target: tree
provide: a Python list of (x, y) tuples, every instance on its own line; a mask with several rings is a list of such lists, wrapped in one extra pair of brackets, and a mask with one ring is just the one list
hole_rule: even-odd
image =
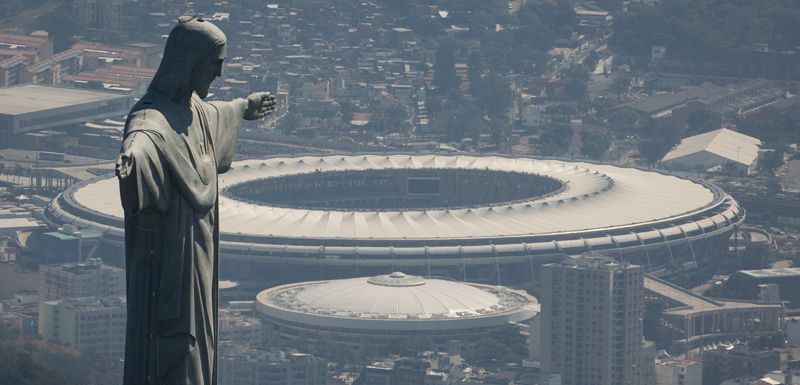
[(642, 128), (642, 135), (637, 147), (641, 156), (645, 158), (649, 164), (653, 165), (663, 157), (673, 146), (679, 142), (680, 136), (680, 128), (676, 126), (673, 122), (663, 121), (663, 120)]
[(585, 69), (588, 73), (592, 73), (595, 69), (600, 59), (599, 55), (596, 51), (592, 51), (583, 61), (583, 65)]
[(405, 108), (397, 103), (384, 109), (378, 111), (373, 114), (376, 128), (383, 132), (398, 132), (405, 133), (408, 129), (408, 121), (409, 117)]
[(564, 87), (564, 91), (567, 96), (572, 99), (579, 100), (585, 99), (587, 95), (588, 87), (586, 82), (587, 81), (575, 78), (569, 78), (567, 82)]
[(618, 137), (637, 136), (641, 135), (642, 128), (648, 126), (655, 124), (649, 116), (640, 113), (631, 109), (621, 108), (612, 111), (608, 118), (608, 126)]
[(354, 112), (356, 111), (356, 107), (349, 101), (343, 101), (340, 105), (340, 112), (341, 120), (342, 124), (347, 125), (349, 124), (353, 117)]
[(778, 149), (771, 151), (766, 151), (763, 156), (759, 161), (758, 164), (760, 170), (770, 175), (774, 175), (776, 169), (783, 165), (784, 152), (783, 149)]
[(435, 116), (435, 124), (438, 131), (445, 135), (448, 140), (455, 141), (470, 137), (476, 143), (478, 143), (480, 133), (486, 125), (481, 115), (479, 108), (470, 102), (464, 100), (456, 103), (449, 103), (441, 108)]
[(685, 133), (686, 136), (691, 136), (718, 129), (721, 124), (719, 116), (705, 109), (698, 110), (695, 110), (690, 112), (687, 117), (687, 129)]
[(666, 154), (665, 145), (656, 140), (650, 138), (646, 138), (640, 140), (637, 145), (638, 151), (642, 157), (646, 160), (649, 165), (653, 165), (657, 162)]
[(455, 44), (452, 40), (444, 40), (439, 45), (435, 54), (434, 67), (434, 76), (433, 83), (445, 93), (449, 93), (457, 88), (460, 82), (455, 71), (455, 53), (456, 49)]
[(774, 176), (769, 176), (765, 184), (766, 188), (766, 194), (768, 198), (772, 198), (782, 190), (780, 182), (778, 178)]
[(505, 120), (501, 119), (494, 119), (489, 122), (489, 127), (491, 128), (492, 140), (495, 145), (500, 146), (507, 142), (511, 132), (511, 127)]
[(567, 150), (573, 136), (573, 131), (569, 124), (565, 122), (554, 122), (547, 125), (540, 130), (539, 140), (537, 144), (543, 155), (552, 156), (558, 155)]
[(69, 49), (71, 45), (75, 42), (75, 36), (78, 34), (79, 30), (72, 17), (65, 17), (64, 14), (71, 14), (68, 2), (65, 6), (61, 4), (59, 12), (55, 12), (44, 16), (39, 19), (36, 24), (37, 29), (46, 30), (52, 39), (55, 52), (60, 52)]
[(628, 91), (631, 83), (631, 79), (627, 75), (617, 72), (614, 77), (611, 85), (609, 88), (609, 90), (618, 95)]
[(507, 81), (495, 75), (490, 75), (479, 81), (470, 87), (470, 92), (478, 101), (480, 107), (489, 117), (507, 120), (507, 115), (512, 103), (513, 94)]
[(646, 302), (643, 320), (643, 332), (645, 339), (656, 342), (657, 348), (663, 348), (665, 343), (669, 342), (668, 336), (664, 336), (660, 325), (666, 305), (661, 301), (654, 300)]
[(35, 362), (30, 355), (26, 352), (15, 351), (9, 347), (2, 347), (0, 350), (0, 383), (4, 384), (27, 385), (62, 385), (67, 384), (66, 379), (58, 373)]
[(528, 355), (525, 340), (520, 334), (519, 330), (515, 327), (511, 326), (507, 326), (500, 330), (482, 338), (473, 346), (465, 350), (464, 356), (468, 363), (492, 370), (509, 363), (518, 363)]
[(767, 350), (779, 348), (783, 347), (786, 343), (786, 333), (778, 331), (780, 332), (773, 332), (761, 334), (749, 342), (749, 347), (758, 350)]
[(599, 129), (585, 129), (580, 133), (583, 154), (592, 159), (601, 160), (611, 144), (611, 137), (607, 131)]
[(474, 84), (480, 81), (486, 66), (484, 58), (479, 50), (471, 50), (468, 56), (468, 78), (471, 84)]

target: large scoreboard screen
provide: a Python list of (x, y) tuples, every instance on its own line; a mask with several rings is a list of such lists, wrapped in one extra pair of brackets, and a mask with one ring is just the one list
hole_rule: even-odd
[(410, 195), (440, 195), (440, 186), (441, 178), (408, 178), (407, 189), (407, 193)]

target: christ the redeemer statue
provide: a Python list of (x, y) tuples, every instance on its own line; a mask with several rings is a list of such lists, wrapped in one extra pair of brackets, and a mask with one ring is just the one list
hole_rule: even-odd
[(124, 385), (217, 385), (219, 225), (217, 178), (230, 167), (242, 119), (254, 120), (267, 116), (275, 106), (274, 97), (267, 92), (250, 94), (247, 98), (224, 102), (205, 102), (211, 82), (220, 75), (226, 51), (226, 37), (220, 29), (207, 21), (193, 17), (182, 17), (168, 37), (163, 58), (147, 92), (129, 113), (125, 127), (122, 147), (116, 166), (125, 218), (125, 238), (128, 307), (124, 380)]

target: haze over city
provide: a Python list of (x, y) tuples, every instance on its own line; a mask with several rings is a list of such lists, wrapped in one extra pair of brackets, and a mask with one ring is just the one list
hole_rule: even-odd
[[(202, 359), (203, 383), (225, 385), (783, 385), (800, 384), (800, 220), (800, 9), (793, 0), (371, 0), (27, 0), (0, 2), (0, 385), (128, 385), (135, 370), (152, 385), (170, 384), (164, 366), (181, 318), (157, 318), (186, 308), (203, 316), (203, 332), (190, 325), (184, 345)], [(189, 157), (166, 152), (176, 145), (145, 118), (160, 110), (169, 133), (184, 139)], [(197, 175), (174, 168), (144, 167), (146, 155), (188, 161)], [(173, 247), (191, 257), (185, 266), (152, 245)], [(208, 188), (199, 192), (218, 199), (198, 204), (186, 179)], [(149, 154), (134, 147), (133, 134), (157, 144)], [(186, 116), (168, 114), (172, 102), (184, 104)], [(208, 280), (197, 278), (207, 252)], [(185, 92), (185, 100), (164, 91), (169, 85)], [(133, 349), (148, 363), (131, 362)], [(203, 37), (217, 45), (203, 52)]]

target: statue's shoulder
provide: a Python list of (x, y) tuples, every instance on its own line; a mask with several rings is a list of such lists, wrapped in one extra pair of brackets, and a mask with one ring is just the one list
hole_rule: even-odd
[(170, 120), (168, 116), (170, 115), (170, 106), (163, 101), (158, 100), (147, 94), (133, 106), (128, 115), (125, 127), (125, 135), (137, 131), (154, 131), (159, 132), (171, 128)]

